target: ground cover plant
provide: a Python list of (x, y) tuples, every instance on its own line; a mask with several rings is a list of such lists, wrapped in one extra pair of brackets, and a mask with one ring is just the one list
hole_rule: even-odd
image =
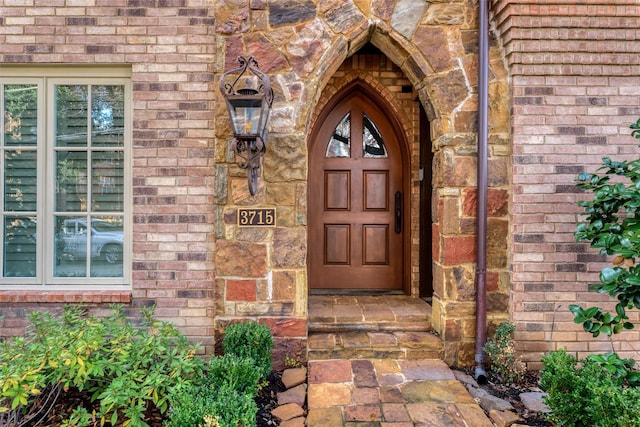
[(273, 346), (273, 341), (269, 327), (255, 322), (245, 322), (228, 325), (223, 340), (224, 355), (212, 358), (208, 363), (201, 381), (182, 387), (172, 395), (169, 417), (166, 427), (214, 427), (255, 427), (258, 409), (255, 400), (272, 368), (271, 350)]
[(0, 425), (22, 425), (46, 414), (60, 393), (75, 390), (88, 393), (98, 405), (90, 412), (86, 407), (78, 406), (67, 421), (68, 425), (88, 425), (92, 422), (116, 424), (119, 420), (132, 427), (147, 426), (144, 420), (148, 410), (153, 407), (164, 413), (167, 409), (170, 392), (181, 384), (189, 384), (202, 371), (203, 362), (195, 356), (198, 348), (190, 343), (169, 323), (153, 319), (153, 309), (143, 309), (141, 323), (135, 326), (126, 320), (123, 306), (114, 305), (110, 316), (102, 318), (87, 315), (80, 306), (66, 306), (60, 315), (37, 311), (30, 314), (30, 324), (25, 335), (0, 344), (0, 381), (3, 385), (0, 391)]
[(509, 322), (503, 322), (497, 327), (494, 335), (485, 343), (485, 351), (490, 363), (490, 369), (500, 376), (502, 380), (508, 383), (514, 383), (522, 380), (526, 371), (526, 366), (516, 354), (514, 341), (515, 325)]
[[(30, 315), (30, 324), (25, 335), (0, 344), (0, 427), (16, 427), (24, 425), (97, 426), (110, 425), (139, 427), (156, 426), (250, 427), (255, 425), (257, 407), (253, 400), (258, 392), (266, 360), (261, 360), (259, 369), (252, 359), (231, 354), (213, 358), (208, 362), (197, 356), (198, 346), (188, 342), (171, 323), (154, 320), (153, 309), (142, 309), (142, 321), (134, 325), (126, 320), (123, 306), (112, 306), (112, 314), (104, 319), (89, 315), (79, 306), (66, 306), (60, 315), (37, 311)], [(272, 341), (268, 328), (260, 329), (251, 324), (250, 331), (258, 331), (263, 340)]]
[[(584, 331), (597, 338), (601, 334), (610, 337), (634, 326), (626, 311), (640, 308), (640, 264), (636, 264), (640, 256), (640, 159), (620, 162), (604, 157), (598, 173), (583, 173), (578, 176), (578, 187), (591, 194), (592, 199), (579, 202), (586, 214), (584, 222), (579, 223), (575, 235), (578, 241), (586, 240), (603, 255), (613, 256), (613, 266), (603, 268), (599, 276), (600, 282), (590, 286), (591, 290), (608, 295), (617, 301), (613, 313), (596, 306), (585, 308), (574, 304), (569, 307), (575, 322), (583, 326)], [(550, 353), (542, 359), (544, 367), (541, 373), (541, 384), (548, 393), (547, 403), (552, 410), (551, 419), (562, 426), (640, 426), (640, 373), (635, 368), (634, 359), (623, 359), (615, 351), (592, 355), (580, 361), (562, 351)], [(631, 126), (633, 137), (640, 139), (640, 119)]]

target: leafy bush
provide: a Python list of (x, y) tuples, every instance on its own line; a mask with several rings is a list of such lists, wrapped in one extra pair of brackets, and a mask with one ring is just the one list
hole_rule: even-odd
[(172, 395), (168, 421), (164, 423), (166, 427), (188, 427), (206, 425), (208, 420), (209, 424), (224, 427), (250, 427), (256, 425), (256, 414), (258, 409), (253, 399), (257, 396), (260, 374), (252, 360), (238, 357), (232, 354), (212, 358), (207, 367), (206, 373), (199, 384), (183, 387)]
[[(215, 388), (190, 385), (177, 390), (172, 396), (168, 420), (164, 423), (164, 427), (192, 427), (207, 424), (207, 419), (214, 420), (221, 427), (252, 427), (256, 425), (256, 415), (258, 408), (251, 395), (242, 393), (227, 385), (217, 389)], [(209, 421), (210, 424), (215, 424)]]
[(220, 357), (215, 357), (210, 360), (207, 369), (207, 374), (203, 381), (203, 385), (212, 389), (222, 388), (225, 386), (231, 387), (241, 393), (248, 394), (253, 397), (257, 395), (260, 377), (260, 372), (256, 368), (254, 361), (251, 359), (239, 357), (233, 354), (226, 354)]
[(610, 373), (620, 386), (624, 384), (636, 387), (640, 385), (640, 372), (634, 370), (635, 360), (631, 359), (621, 359), (617, 353), (612, 352), (608, 352), (603, 354), (593, 354), (588, 356), (587, 359), (600, 365), (604, 369)]
[(272, 368), (272, 364), (271, 351), (273, 347), (273, 339), (269, 328), (265, 325), (254, 322), (243, 322), (229, 325), (225, 331), (225, 335), (223, 339), (223, 348), (225, 354), (232, 354), (242, 358), (248, 358), (253, 360), (261, 379), (266, 379), (271, 372)]
[(505, 381), (510, 383), (517, 382), (526, 371), (526, 367), (520, 358), (516, 356), (513, 337), (515, 330), (515, 325), (508, 322), (502, 322), (496, 329), (495, 335), (486, 342), (485, 347), (485, 351), (490, 362), (491, 369), (501, 377)]
[[(600, 170), (605, 173), (583, 173), (578, 176), (577, 187), (593, 193), (593, 200), (579, 201), (579, 206), (584, 208), (586, 215), (585, 222), (579, 224), (575, 233), (576, 239), (590, 241), (591, 247), (599, 248), (602, 255), (615, 255), (612, 268), (608, 267), (601, 270), (600, 283), (591, 285), (591, 289), (600, 293), (609, 295), (618, 300), (614, 315), (596, 307), (584, 309), (576, 305), (570, 306), (575, 322), (583, 325), (583, 329), (596, 337), (601, 333), (610, 336), (635, 326), (627, 321), (626, 309), (640, 308), (640, 264), (636, 264), (636, 259), (640, 258), (640, 159), (629, 161), (615, 161), (609, 158), (603, 158)], [(632, 125), (632, 136), (640, 140), (640, 119)]]
[(562, 426), (571, 427), (593, 426), (598, 427), (640, 427), (640, 389), (631, 387), (625, 387), (609, 371), (593, 360), (587, 359), (579, 366), (574, 357), (562, 351), (552, 352), (541, 359), (545, 368), (540, 372), (541, 378), (541, 386), (548, 394), (545, 401), (552, 411), (548, 419)]
[[(66, 391), (72, 387), (90, 392), (92, 400), (100, 402), (96, 416), (101, 424), (122, 421), (132, 427), (147, 426), (144, 417), (147, 407), (154, 404), (163, 414), (168, 408), (168, 397), (177, 386), (190, 383), (204, 368), (203, 360), (195, 356), (198, 347), (190, 344), (170, 323), (153, 320), (153, 309), (142, 310), (143, 320), (140, 326), (136, 327), (125, 320), (123, 306), (112, 306), (113, 314), (106, 318), (87, 316), (79, 306), (66, 306), (61, 316), (45, 312), (35, 312), (30, 315), (31, 324), (26, 336), (0, 344), (0, 383), (5, 384), (0, 391), (0, 412), (15, 414), (28, 414), (36, 399), (44, 391), (53, 393), (59, 386)], [(85, 411), (78, 409), (73, 413), (74, 425), (86, 425), (88, 418)]]

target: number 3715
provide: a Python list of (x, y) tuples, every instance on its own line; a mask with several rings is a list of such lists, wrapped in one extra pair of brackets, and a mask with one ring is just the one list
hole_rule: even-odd
[(276, 217), (275, 209), (239, 209), (238, 214), (238, 226), (274, 226)]

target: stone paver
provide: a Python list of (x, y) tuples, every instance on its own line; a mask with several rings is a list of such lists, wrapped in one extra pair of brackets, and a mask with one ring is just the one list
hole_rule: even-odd
[(304, 415), (304, 410), (300, 405), (293, 403), (289, 403), (284, 405), (279, 406), (271, 412), (272, 414), (281, 420), (284, 421), (290, 420)]
[(442, 360), (430, 359), (418, 360), (362, 359), (351, 360), (336, 359), (309, 361), (309, 367), (307, 427), (404, 427), (415, 426), (444, 427), (493, 427), (492, 423), (461, 382), (457, 380), (449, 367)]
[(300, 368), (294, 368), (286, 369), (283, 373), (281, 380), (285, 388), (288, 389), (299, 385), (305, 383), (306, 385), (307, 377), (307, 368), (304, 367)]

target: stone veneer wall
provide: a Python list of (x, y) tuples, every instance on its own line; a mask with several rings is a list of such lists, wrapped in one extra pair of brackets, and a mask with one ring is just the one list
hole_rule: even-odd
[[(307, 133), (342, 64), (369, 41), (381, 50), (410, 83), (429, 117), (433, 152), (433, 215), (434, 328), (446, 342), (446, 359), (449, 364), (472, 363), (475, 319), (475, 243), (477, 75), (477, 2), (472, 0), (418, 2), (414, 0), (241, 0), (225, 2), (201, 0), (70, 0), (6, 1), (0, 8), (0, 62), (27, 65), (65, 64), (72, 75), (74, 65), (129, 64), (133, 74), (133, 279), (131, 292), (38, 292), (0, 291), (4, 319), (2, 336), (20, 333), (29, 310), (54, 308), (66, 301), (88, 300), (98, 311), (110, 300), (130, 304), (132, 317), (136, 307), (155, 304), (159, 318), (173, 321), (192, 339), (202, 341), (211, 353), (217, 333), (228, 322), (246, 318), (259, 319), (272, 327), (281, 353), (302, 358), (306, 336), (307, 287), (306, 268)], [(237, 168), (229, 148), (230, 128), (217, 86), (220, 74), (234, 65), (239, 54), (256, 55), (260, 65), (272, 78), (276, 98), (269, 127), (268, 148), (258, 195), (249, 197), (244, 171)], [(510, 100), (505, 69), (499, 46), (492, 42), (490, 90), (490, 154), (489, 305), (491, 322), (507, 318), (509, 291), (507, 253), (509, 181), (508, 177)], [(234, 225), (238, 207), (249, 206), (272, 206), (278, 208), (278, 226), (267, 230), (239, 229)], [(417, 211), (417, 142), (408, 129), (412, 151), (412, 215), (426, 215)], [(420, 274), (417, 268), (417, 219), (412, 220), (412, 284), (414, 291)], [(415, 111), (404, 111), (409, 121), (415, 121)]]
[[(220, 327), (237, 318), (256, 316), (273, 317), (275, 322), (290, 322), (303, 328), (307, 309), (306, 242), (306, 214), (307, 136), (314, 118), (346, 70), (339, 67), (369, 41), (378, 48), (405, 76), (424, 107), (430, 122), (433, 153), (433, 269), (434, 275), (433, 326), (446, 342), (446, 359), (449, 364), (472, 364), (475, 328), (475, 245), (477, 86), (477, 3), (472, 1), (439, 2), (417, 2), (413, 0), (332, 1), (320, 2), (308, 0), (292, 3), (286, 0), (258, 1), (219, 4), (217, 11), (218, 45), (225, 50), (224, 69), (232, 68), (238, 55), (251, 53), (271, 77), (275, 95), (263, 174), (257, 195), (249, 197), (244, 172), (239, 171), (229, 150), (230, 128), (223, 106), (217, 109), (216, 160), (216, 243), (217, 311)], [(507, 272), (509, 120), (509, 96), (507, 77), (499, 48), (494, 42), (491, 53), (491, 91), (489, 271), (488, 277), (490, 318), (494, 323), (508, 318), (509, 285)], [(412, 287), (415, 295), (419, 279), (418, 256), (418, 215), (430, 215), (418, 210), (418, 144), (411, 129), (414, 125), (407, 125), (412, 152)], [(251, 231), (236, 228), (237, 208), (246, 206), (271, 206), (279, 209), (276, 229)], [(409, 122), (417, 120), (414, 106), (400, 103)], [(391, 93), (396, 89), (381, 80)]]
[[(567, 305), (574, 303), (612, 307), (609, 296), (588, 292), (588, 283), (598, 282), (598, 272), (611, 261), (590, 248), (586, 242), (577, 243), (573, 236), (581, 209), (575, 204), (586, 196), (575, 187), (575, 179), (580, 172), (595, 172), (604, 156), (617, 159), (638, 157), (637, 140), (631, 137), (629, 125), (640, 117), (640, 43), (637, 30), (640, 26), (640, 4), (634, 0), (600, 2), (546, 1), (515, 1), (493, 0), (492, 20), (501, 37), (512, 80), (513, 102), (513, 153), (512, 164), (513, 190), (510, 233), (512, 282), (512, 318), (517, 326), (517, 348), (532, 367), (539, 367), (540, 356), (546, 351), (563, 348), (582, 358), (589, 352), (620, 351), (622, 356), (638, 359), (640, 332), (628, 330), (611, 343), (604, 337), (595, 340), (573, 321)], [(632, 321), (638, 321), (638, 312), (631, 314)]]

